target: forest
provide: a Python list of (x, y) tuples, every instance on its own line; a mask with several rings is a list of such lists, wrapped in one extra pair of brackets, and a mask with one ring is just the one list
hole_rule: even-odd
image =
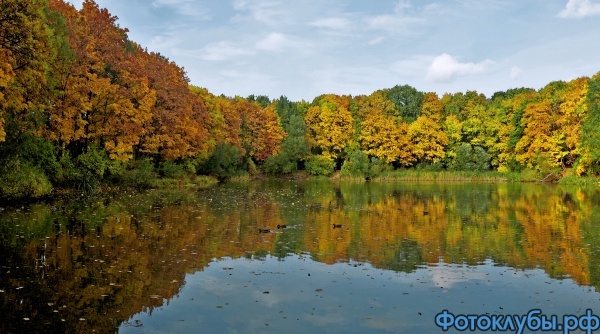
[(206, 89), (191, 85), (184, 69), (161, 54), (148, 50), (128, 38), (128, 30), (117, 25), (117, 18), (91, 0), (84, 1), (81, 10), (62, 0), (0, 0), (0, 198), (43, 197), (59, 188), (93, 192), (102, 184), (149, 187), (156, 178), (194, 178), (207, 175), (222, 181), (242, 175), (286, 175), (302, 171), (310, 175), (332, 176), (337, 170), (343, 176), (365, 179), (405, 170), (494, 172), (499, 173), (527, 173), (541, 179), (549, 175), (574, 178), (599, 176), (600, 165), (600, 73), (572, 80), (551, 82), (541, 89), (517, 88), (495, 93), (489, 98), (475, 90), (441, 96), (406, 85), (399, 85), (358, 96), (325, 94), (310, 101), (291, 101), (284, 96), (274, 100), (264, 96), (232, 97), (214, 95)]

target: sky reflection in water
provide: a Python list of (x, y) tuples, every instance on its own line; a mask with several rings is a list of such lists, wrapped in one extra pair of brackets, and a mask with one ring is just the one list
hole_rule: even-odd
[(496, 265), (491, 261), (475, 266), (438, 263), (428, 266), (421, 266), (414, 272), (408, 273), (377, 269), (366, 263), (351, 262), (329, 265), (312, 261), (309, 256), (292, 255), (282, 260), (270, 256), (260, 259), (223, 259), (214, 262), (203, 271), (188, 275), (180, 294), (166, 305), (149, 313), (138, 314), (120, 328), (120, 333), (190, 333), (194, 332), (223, 333), (307, 333), (364, 333), (383, 332), (410, 333), (434, 333), (442, 331), (434, 325), (435, 315), (446, 309), (455, 314), (526, 314), (530, 309), (539, 308), (545, 314), (583, 314), (586, 308), (598, 309), (600, 296), (592, 288), (578, 285), (569, 279), (561, 280), (552, 279), (541, 269), (520, 270)]
[(328, 181), (268, 181), (232, 183), (203, 191), (160, 191), (66, 200), (0, 208), (0, 304), (0, 332), (90, 333), (95, 332), (149, 333), (228, 332), (441, 332), (434, 322), (435, 315), (445, 309), (455, 314), (526, 314), (531, 308), (540, 308), (546, 315), (583, 314), (587, 307), (599, 312), (600, 260), (600, 190), (526, 184), (333, 183)]

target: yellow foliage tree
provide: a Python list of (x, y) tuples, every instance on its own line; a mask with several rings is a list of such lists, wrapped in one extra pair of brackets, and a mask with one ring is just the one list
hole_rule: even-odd
[(409, 166), (416, 160), (412, 153), (412, 146), (408, 134), (408, 124), (403, 122), (399, 124), (395, 123), (391, 116), (385, 116), (380, 113), (373, 112), (361, 123), (361, 133), (359, 139), (361, 145), (361, 149), (367, 154), (378, 158), (388, 163), (397, 162), (405, 166)]
[(458, 146), (462, 139), (462, 124), (456, 115), (450, 114), (445, 120), (443, 124), (443, 132), (447, 135), (448, 139), (448, 144), (446, 150), (446, 157), (452, 161), (456, 156), (456, 150)]
[(432, 162), (434, 163), (445, 157), (445, 153), (444, 149), (448, 142), (448, 137), (442, 130), (440, 125), (427, 116), (419, 116), (415, 122), (411, 123), (408, 130), (408, 134), (413, 144), (413, 153), (415, 158), (420, 161)]
[(571, 166), (576, 159), (580, 155), (579, 146), (581, 139), (581, 123), (586, 114), (588, 109), (586, 97), (588, 92), (588, 78), (584, 77), (573, 80), (568, 83), (564, 95), (564, 99), (560, 106), (560, 114), (557, 120), (557, 124), (560, 129), (559, 131), (564, 134), (564, 142), (567, 154), (563, 163), (567, 166)]
[(320, 151), (321, 154), (335, 159), (341, 157), (345, 147), (349, 145), (354, 133), (352, 116), (349, 110), (350, 99), (347, 97), (343, 97), (332, 95), (325, 95), (318, 98), (308, 110), (305, 116), (305, 121), (307, 125), (307, 140), (312, 147)]

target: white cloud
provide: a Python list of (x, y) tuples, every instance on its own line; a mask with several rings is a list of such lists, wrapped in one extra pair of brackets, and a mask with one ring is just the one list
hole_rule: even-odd
[(600, 15), (600, 3), (594, 3), (589, 0), (569, 0), (567, 4), (565, 9), (558, 14), (558, 17), (565, 18), (582, 18), (590, 16)]
[(345, 18), (335, 17), (331, 17), (329, 18), (325, 18), (316, 20), (308, 24), (320, 28), (324, 28), (336, 30), (343, 30), (349, 28), (351, 25), (351, 21)]
[(386, 14), (371, 16), (364, 19), (366, 26), (370, 29), (383, 30), (392, 32), (407, 31), (407, 28), (413, 24), (425, 23), (425, 20), (419, 17), (407, 14), (407, 9), (413, 8), (408, 1), (399, 1), (395, 6), (393, 14)]
[(490, 69), (496, 63), (488, 59), (478, 63), (462, 63), (452, 56), (445, 53), (436, 57), (428, 68), (427, 71), (427, 79), (434, 82), (447, 83), (452, 81), (458, 77), (463, 76), (483, 73)]
[(224, 70), (219, 73), (219, 74), (224, 77), (231, 78), (240, 78), (244, 77), (244, 74), (237, 70)]
[(176, 5), (183, 3), (189, 2), (189, 0), (156, 0), (151, 4), (155, 7), (169, 6)]
[(511, 80), (515, 81), (519, 79), (521, 77), (522, 71), (519, 67), (515, 66), (513, 67), (512, 68), (509, 76)]
[(280, 52), (287, 48), (291, 48), (296, 49), (303, 51), (307, 51), (309, 49), (309, 45), (306, 43), (295, 39), (287, 35), (281, 33), (277, 33), (273, 32), (263, 39), (258, 41), (255, 46), (260, 50), (276, 52)]
[(272, 51), (281, 51), (285, 46), (290, 44), (289, 39), (284, 35), (280, 33), (270, 33), (266, 38), (261, 40), (256, 43), (256, 48), (261, 50)]
[(371, 45), (376, 45), (381, 43), (381, 42), (385, 40), (385, 37), (381, 36), (378, 37), (373, 39), (368, 42), (367, 44), (373, 46)]
[(180, 15), (184, 16), (193, 17), (202, 20), (209, 20), (210, 16), (208, 12), (203, 8), (195, 4), (193, 0), (155, 0), (151, 3), (153, 7), (158, 8), (166, 7), (171, 8), (176, 11)]
[(176, 46), (180, 43), (180, 38), (176, 34), (170, 33), (165, 33), (160, 35), (154, 36), (150, 41), (148, 47), (152, 50), (166, 50)]
[(221, 41), (221, 42), (209, 44), (203, 50), (203, 55), (200, 57), (205, 60), (216, 61), (226, 60), (235, 57), (246, 55), (250, 55), (255, 52), (233, 45), (230, 41)]
[[(258, 22), (259, 22), (271, 25), (276, 25), (286, 19), (283, 17), (285, 13), (281, 8), (281, 4), (279, 1), (265, 0), (235, 0), (233, 4), (234, 9), (241, 12), (248, 12), (250, 18)], [(238, 20), (245, 18), (238, 14), (234, 19)]]

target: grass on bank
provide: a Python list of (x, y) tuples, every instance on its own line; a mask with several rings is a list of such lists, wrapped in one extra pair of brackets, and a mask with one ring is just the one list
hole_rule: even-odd
[(505, 173), (494, 171), (488, 171), (484, 172), (476, 171), (436, 171), (414, 170), (405, 169), (385, 172), (378, 176), (373, 178), (373, 180), (380, 181), (452, 181), (475, 182), (532, 182), (537, 181), (537, 175), (530, 173), (521, 173), (513, 172)]
[[(592, 177), (584, 177), (572, 175), (567, 170), (560, 173), (541, 174), (534, 170), (527, 169), (520, 172), (477, 171), (433, 171), (413, 169), (400, 169), (392, 171), (386, 171), (377, 176), (369, 178), (373, 181), (386, 182), (416, 182), (420, 181), (435, 182), (532, 182), (557, 183), (563, 185), (578, 185), (582, 186), (593, 185), (600, 185), (600, 178)], [(366, 181), (363, 177), (336, 174), (331, 178), (335, 180), (354, 181)]]

